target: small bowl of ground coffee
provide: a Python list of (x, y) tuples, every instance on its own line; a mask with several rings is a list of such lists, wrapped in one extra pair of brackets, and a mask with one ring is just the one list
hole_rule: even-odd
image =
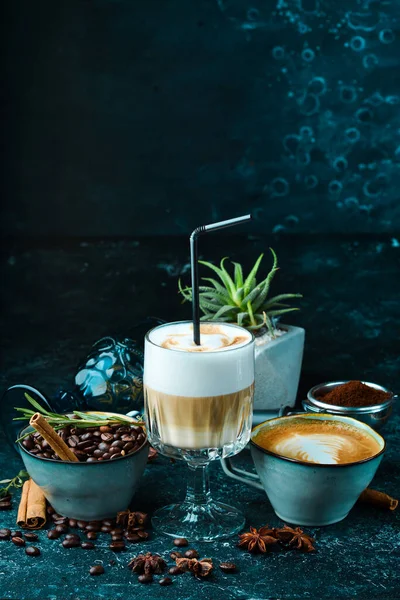
[(392, 411), (392, 406), (396, 397), (393, 392), (384, 387), (374, 383), (353, 380), (351, 381), (338, 381), (319, 384), (310, 389), (307, 395), (307, 400), (303, 400), (303, 408), (308, 412), (321, 412), (349, 416), (365, 422), (376, 430), (380, 429), (388, 420)]

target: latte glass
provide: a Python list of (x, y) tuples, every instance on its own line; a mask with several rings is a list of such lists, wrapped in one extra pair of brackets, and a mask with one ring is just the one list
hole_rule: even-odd
[(189, 468), (189, 475), (186, 498), (183, 503), (166, 506), (155, 513), (152, 520), (153, 526), (164, 534), (174, 537), (184, 537), (193, 541), (211, 541), (232, 535), (244, 526), (244, 517), (237, 509), (213, 500), (209, 490), (208, 469), (210, 461), (235, 455), (245, 447), (250, 438), (254, 389), (254, 337), (250, 332), (236, 325), (201, 322), (202, 339), (213, 337), (217, 328), (228, 345), (221, 347), (204, 346), (201, 351), (186, 340), (185, 349), (177, 349), (168, 336), (174, 331), (178, 340), (192, 331), (191, 322), (165, 323), (148, 332), (145, 339), (144, 385), (145, 405), (145, 415), (149, 441), (161, 453), (171, 458), (185, 460)]

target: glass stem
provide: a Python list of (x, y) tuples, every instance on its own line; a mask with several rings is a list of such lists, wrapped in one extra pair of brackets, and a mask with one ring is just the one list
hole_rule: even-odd
[(189, 472), (188, 476), (186, 497), (184, 502), (198, 505), (210, 503), (211, 496), (209, 482), (208, 464), (199, 465), (195, 465), (188, 463)]

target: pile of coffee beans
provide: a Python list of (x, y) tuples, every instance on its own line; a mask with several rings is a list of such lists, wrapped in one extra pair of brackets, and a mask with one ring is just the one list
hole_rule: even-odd
[[(133, 426), (116, 424), (90, 428), (83, 428), (71, 426), (64, 427), (57, 432), (70, 448), (80, 462), (97, 462), (117, 459), (133, 453), (143, 445), (146, 439), (146, 435), (141, 425)], [(41, 458), (56, 460), (61, 460), (48, 443), (39, 433), (35, 431), (21, 442), (23, 446), (29, 453)]]

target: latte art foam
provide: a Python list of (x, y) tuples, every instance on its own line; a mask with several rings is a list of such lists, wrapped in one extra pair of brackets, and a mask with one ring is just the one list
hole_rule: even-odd
[(233, 347), (237, 347), (249, 341), (249, 337), (245, 335), (237, 335), (236, 330), (232, 329), (224, 328), (218, 325), (202, 324), (200, 327), (200, 336), (201, 345), (196, 345), (193, 340), (193, 325), (186, 325), (184, 330), (173, 331), (167, 332), (165, 338), (161, 343), (161, 347), (168, 349), (178, 350), (186, 352), (213, 352), (222, 351)]
[(378, 442), (370, 435), (363, 430), (341, 421), (306, 418), (284, 419), (280, 423), (260, 429), (254, 437), (255, 443), (267, 450), (285, 457), (309, 463), (326, 464), (345, 464), (364, 460), (378, 453), (380, 449)]

